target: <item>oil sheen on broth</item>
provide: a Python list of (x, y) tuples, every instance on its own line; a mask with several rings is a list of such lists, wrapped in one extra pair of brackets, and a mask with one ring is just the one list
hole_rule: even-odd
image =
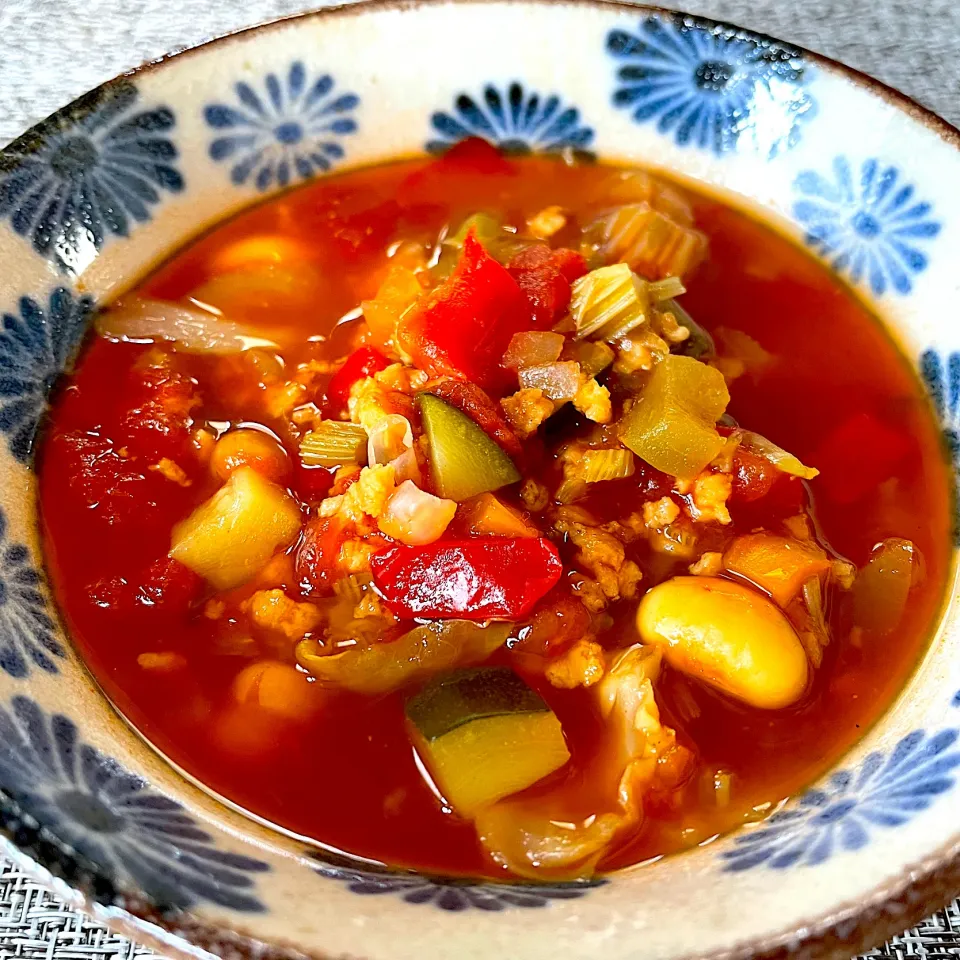
[[(766, 226), (726, 203), (635, 171), (541, 158), (504, 159), (478, 143), (439, 159), (400, 162), (317, 181), (253, 208), (175, 254), (100, 324), (109, 334), (157, 310), (131, 298), (171, 302), (239, 326), (256, 344), (137, 342), (138, 336), (92, 336), (58, 396), (40, 454), (43, 530), (53, 588), (85, 661), (115, 704), (161, 751), (216, 792), (277, 825), (351, 853), (438, 872), (575, 877), (677, 851), (766, 814), (833, 764), (887, 707), (919, 659), (941, 602), (949, 554), (949, 486), (937, 430), (917, 380), (872, 316), (819, 263)], [(669, 590), (645, 600), (648, 626), (638, 634), (637, 606), (652, 587), (681, 575), (712, 623), (725, 584), (788, 629), (802, 692), (762, 687), (763, 657), (786, 671), (760, 636), (754, 676), (735, 678), (695, 651), (677, 652), (660, 612), (678, 603)], [(677, 368), (661, 389), (676, 399), (691, 370), (701, 397), (729, 389), (728, 407), (696, 413), (707, 458), (678, 480), (646, 437), (617, 425), (653, 403), (651, 382)], [(272, 534), (240, 571), (204, 550), (197, 510), (229, 481), (235, 498), (286, 489), (291, 495), (256, 514)], [(648, 297), (646, 320), (612, 341), (606, 367), (590, 376), (605, 331), (580, 338), (566, 307), (571, 281), (581, 324), (597, 310), (580, 275), (623, 257), (651, 285), (619, 270), (628, 297)], [(403, 643), (411, 629), (450, 616), (470, 654), (390, 682), (390, 665), (344, 673), (320, 659)], [(538, 867), (510, 831), (553, 814), (574, 818), (605, 815), (604, 836), (585, 834), (580, 855)], [(689, 222), (708, 239), (704, 256), (617, 244), (596, 218), (627, 209), (626, 229), (644, 204), (697, 246)], [(463, 598), (429, 594), (429, 566), (454, 555), (479, 581), (501, 574), (513, 581), (485, 615), (441, 611)], [(399, 357), (416, 362), (379, 374), (381, 409), (413, 425), (413, 447), (401, 427), (376, 434), (395, 464), (358, 478), (376, 416), (356, 410), (360, 382)], [(436, 462), (467, 419), (496, 446), (479, 474)], [(630, 715), (627, 689), (660, 712), (644, 761), (616, 730)], [(667, 273), (679, 263), (685, 289), (677, 302), (713, 339), (678, 330)], [(326, 421), (348, 421), (363, 423), (337, 429), (301, 461), (302, 438)], [(458, 751), (490, 774), (480, 783), (464, 783)], [(509, 758), (470, 753), (481, 741), (512, 743)], [(358, 306), (375, 299), (378, 329), (372, 337)], [(498, 359), (508, 341), (521, 358), (505, 371)], [(793, 455), (788, 464), (760, 444), (757, 434)], [(598, 450), (615, 479), (593, 479)], [(437, 783), (428, 784), (414, 760), (418, 748)], [(604, 712), (602, 685), (618, 705)], [(353, 528), (342, 511), (361, 511)], [(629, 781), (627, 806), (615, 795)]]

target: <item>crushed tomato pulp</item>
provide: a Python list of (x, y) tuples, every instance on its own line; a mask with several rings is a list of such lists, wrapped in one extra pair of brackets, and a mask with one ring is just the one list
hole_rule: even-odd
[(320, 180), (261, 205), (208, 233), (107, 309), (60, 392), (39, 454), (43, 529), (53, 588), (83, 656), (113, 701), (162, 752), (220, 794), (274, 823), (341, 850), (395, 864), (460, 874), (570, 880), (680, 850), (766, 815), (834, 762), (887, 707), (917, 660), (940, 605), (948, 558), (949, 486), (935, 426), (915, 377), (865, 309), (807, 254), (731, 206), (640, 171), (542, 158), (509, 158), (470, 140), (439, 159), (403, 162)]

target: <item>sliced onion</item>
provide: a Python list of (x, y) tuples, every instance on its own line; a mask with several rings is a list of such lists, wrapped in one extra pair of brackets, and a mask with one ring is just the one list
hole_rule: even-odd
[(397, 484), (401, 484), (405, 481), (411, 481), (419, 486), (422, 480), (421, 470), (414, 448), (409, 448), (389, 463), (394, 468), (394, 479)]
[(276, 347), (276, 343), (256, 335), (247, 328), (223, 318), (219, 311), (197, 301), (190, 307), (175, 303), (138, 297), (130, 297), (118, 301), (116, 305), (98, 315), (95, 322), (97, 333), (111, 340), (126, 342), (153, 343), (159, 340), (171, 342), (175, 350), (188, 353), (231, 354), (259, 347)]
[(523, 368), (519, 373), (520, 387), (540, 389), (547, 398), (556, 401), (570, 401), (580, 389), (580, 365), (573, 361), (564, 361)]
[(761, 435), (748, 431), (741, 431), (741, 447), (767, 460), (782, 472), (799, 478), (811, 480), (820, 474), (817, 469), (805, 466), (798, 458), (781, 448)]
[(372, 465), (389, 463), (399, 457), (413, 446), (413, 433), (409, 421), (401, 415), (393, 414), (384, 417), (375, 423), (369, 432), (368, 447), (368, 463)]
[(378, 522), (381, 531), (405, 544), (414, 545), (424, 545), (434, 542), (442, 535), (453, 518), (458, 504), (454, 501), (439, 498), (420, 490), (412, 481), (408, 480), (401, 484), (390, 498)]
[(565, 343), (565, 337), (559, 333), (547, 331), (523, 331), (513, 335), (503, 358), (503, 366), (508, 369), (517, 369), (550, 363), (559, 359)]

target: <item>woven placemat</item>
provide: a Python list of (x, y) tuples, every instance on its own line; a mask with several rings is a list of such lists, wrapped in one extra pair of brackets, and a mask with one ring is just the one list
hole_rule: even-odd
[[(167, 52), (248, 25), (325, 4), (322, 0), (111, 0), (0, 0), (0, 146), (83, 91), (122, 71)], [(897, 87), (960, 127), (960, 6), (950, 0), (875, 0), (869, 5), (837, 0), (660, 0), (661, 5), (682, 7), (689, 12), (723, 19), (794, 42), (849, 64)], [(68, 907), (13, 866), (0, 860), (0, 960), (155, 960), (156, 954), (134, 945)], [(960, 955), (960, 901), (867, 956), (895, 960), (956, 960)]]

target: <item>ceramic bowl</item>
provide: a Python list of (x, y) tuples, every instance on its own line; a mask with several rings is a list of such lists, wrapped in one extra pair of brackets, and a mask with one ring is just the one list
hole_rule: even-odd
[(895, 705), (839, 766), (764, 822), (685, 853), (583, 885), (504, 885), (420, 875), (342, 858), (259, 824), (217, 801), (173, 769), (115, 715), (72, 650), (48, 595), (39, 545), (32, 447), (49, 390), (73, 354), (94, 310), (208, 225), (310, 177), (446, 147), (472, 134), (523, 152), (555, 152), (570, 147), (616, 161), (638, 162), (696, 180), (763, 215), (818, 256), (881, 316), (926, 381), (950, 450), (960, 450), (960, 329), (953, 319), (960, 275), (960, 156), (956, 131), (892, 91), (796, 48), (728, 25), (647, 8), (586, 0), (469, 0), (421, 3), (410, 0), (334, 8), (232, 36), (113, 80), (47, 119), (0, 153), (0, 780), (5, 853), (104, 920), (170, 954), (201, 948), (237, 956), (303, 954), (371, 960), (583, 958), (669, 960), (691, 957), (850, 956), (931, 912), (960, 889), (960, 632), (954, 586), (930, 649)]

